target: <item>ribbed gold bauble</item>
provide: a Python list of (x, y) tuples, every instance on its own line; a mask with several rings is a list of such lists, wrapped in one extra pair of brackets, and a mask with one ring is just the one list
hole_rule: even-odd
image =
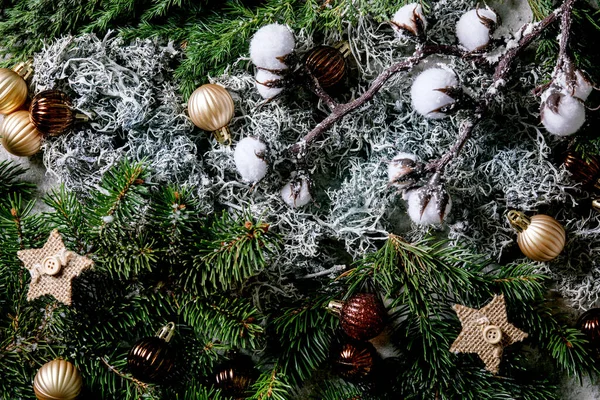
[(193, 92), (188, 101), (188, 113), (193, 123), (198, 127), (204, 130), (212, 132), (220, 143), (231, 143), (231, 137), (228, 126), (234, 115), (234, 103), (232, 98), (228, 91), (219, 85), (211, 84), (204, 84)]
[(560, 223), (550, 216), (540, 214), (529, 217), (521, 212), (511, 210), (508, 214), (508, 219), (511, 224), (518, 232), (517, 242), (524, 255), (533, 260), (538, 261), (549, 261), (555, 258), (560, 254), (564, 247), (566, 237), (564, 228)]
[(20, 108), (25, 102), (27, 98), (28, 90), (25, 80), (31, 73), (30, 64), (20, 63), (12, 69), (0, 68), (0, 114), (8, 114)]
[(35, 95), (29, 109), (31, 121), (40, 132), (46, 135), (53, 136), (57, 136), (62, 134), (71, 129), (76, 119), (88, 120), (86, 116), (82, 114), (75, 114), (73, 110), (71, 101), (67, 94), (59, 90), (46, 90)]
[(76, 398), (81, 391), (83, 383), (81, 375), (75, 366), (67, 361), (58, 359), (47, 363), (40, 368), (35, 377), (33, 385), (35, 394), (38, 400), (72, 400)]
[(33, 155), (39, 151), (42, 143), (42, 135), (30, 121), (29, 112), (23, 110), (12, 113), (6, 116), (0, 126), (0, 134), (2, 146), (9, 152), (14, 155), (23, 157)]

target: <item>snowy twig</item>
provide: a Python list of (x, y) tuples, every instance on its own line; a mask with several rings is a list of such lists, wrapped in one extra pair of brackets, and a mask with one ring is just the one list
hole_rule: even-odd
[[(425, 167), (427, 171), (442, 171), (451, 160), (458, 155), (477, 125), (488, 111), (489, 107), (495, 96), (497, 89), (504, 86), (517, 56), (549, 26), (561, 16), (561, 28), (559, 62), (560, 66), (570, 62), (567, 52), (570, 32), (572, 8), (575, 0), (566, 0), (561, 7), (533, 26), (528, 33), (522, 35), (516, 46), (507, 50), (497, 63), (493, 76), (493, 81), (487, 91), (480, 99), (475, 108), (475, 113), (473, 117), (464, 121), (461, 125), (458, 139), (448, 152), (439, 159), (431, 162)], [(393, 65), (381, 73), (374, 81), (368, 90), (355, 100), (342, 104), (337, 104), (321, 89), (322, 93), (314, 92), (334, 110), (310, 132), (289, 149), (298, 159), (306, 156), (307, 148), (347, 114), (355, 110), (373, 98), (390, 78), (400, 72), (410, 70), (422, 60), (431, 55), (449, 55), (463, 57), (468, 57), (474, 55), (454, 46), (432, 45), (420, 45), (411, 56)]]
[(560, 51), (558, 58), (557, 70), (566, 64), (569, 69), (571, 62), (567, 52), (567, 48), (570, 35), (571, 19), (573, 5), (576, 0), (566, 0), (563, 5), (533, 27), (529, 33), (523, 35), (518, 42), (517, 46), (510, 49), (501, 57), (495, 69), (492, 82), (489, 88), (480, 99), (475, 110), (474, 116), (469, 119), (464, 120), (461, 124), (458, 138), (454, 145), (439, 159), (429, 162), (425, 168), (428, 171), (433, 171), (442, 172), (447, 164), (455, 157), (459, 154), (465, 143), (469, 139), (477, 125), (483, 118), (488, 111), (490, 103), (493, 101), (498, 89), (506, 85), (508, 76), (518, 55), (551, 24), (561, 15)]
[(323, 88), (320, 84), (317, 78), (312, 73), (308, 68), (304, 67), (303, 71), (309, 79), (309, 88), (324, 102), (329, 106), (332, 111), (339, 105)]
[(426, 46), (419, 46), (411, 56), (402, 61), (396, 63), (385, 70), (377, 77), (367, 91), (356, 99), (348, 103), (338, 104), (330, 115), (321, 122), (303, 138), (291, 147), (290, 151), (299, 158), (306, 156), (306, 150), (311, 143), (317, 139), (346, 115), (372, 99), (389, 79), (400, 72), (410, 70), (422, 60), (428, 56), (436, 54), (443, 55), (466, 56), (467, 53), (455, 46), (432, 45)]

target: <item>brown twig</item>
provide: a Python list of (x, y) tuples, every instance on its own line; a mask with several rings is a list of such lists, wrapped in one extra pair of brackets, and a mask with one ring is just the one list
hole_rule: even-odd
[(560, 8), (535, 25), (528, 34), (523, 35), (519, 40), (517, 46), (510, 49), (501, 57), (495, 69), (492, 83), (489, 87), (476, 106), (474, 115), (469, 119), (463, 121), (459, 129), (459, 137), (455, 143), (440, 159), (429, 162), (424, 169), (430, 172), (442, 172), (448, 163), (459, 154), (466, 142), (471, 136), (475, 128), (483, 119), (488, 110), (490, 105), (499, 89), (506, 85), (509, 74), (518, 55), (541, 34), (544, 30), (561, 16), (561, 28), (560, 43), (561, 41), (558, 64), (571, 61), (567, 53), (567, 48), (570, 34), (571, 18), (573, 5), (576, 0), (566, 0)]
[[(306, 149), (338, 121), (348, 114), (372, 99), (389, 79), (400, 72), (410, 70), (422, 60), (427, 57), (434, 54), (461, 56), (465, 56), (468, 54), (455, 46), (433, 45), (427, 46), (419, 46), (416, 50), (413, 55), (404, 60), (394, 64), (382, 72), (373, 82), (369, 89), (358, 98), (350, 102), (337, 105), (329, 116), (322, 121), (311, 131), (304, 137), (290, 148), (291, 152), (299, 158), (306, 156)], [(325, 101), (323, 97), (319, 96)]]
[[(566, 0), (561, 7), (536, 24), (527, 34), (523, 34), (515, 47), (508, 49), (496, 65), (493, 76), (493, 82), (485, 93), (479, 100), (475, 108), (473, 117), (462, 122), (459, 131), (459, 137), (455, 143), (440, 159), (432, 161), (425, 166), (426, 171), (443, 171), (447, 164), (460, 153), (466, 142), (471, 136), (475, 128), (488, 112), (489, 106), (494, 99), (498, 89), (505, 86), (510, 72), (518, 55), (542, 33), (549, 26), (561, 16), (561, 29), (559, 59), (557, 69), (562, 68), (571, 61), (568, 55), (568, 47), (572, 17), (572, 10), (575, 0)], [(321, 92), (314, 92), (332, 108), (332, 113), (311, 130), (308, 134), (289, 149), (299, 160), (305, 157), (309, 146), (320, 137), (338, 121), (348, 114), (372, 99), (389, 79), (400, 72), (410, 70), (422, 60), (431, 55), (448, 55), (466, 58), (472, 58), (474, 54), (465, 52), (455, 46), (419, 45), (413, 55), (391, 66), (382, 72), (373, 82), (369, 89), (358, 98), (348, 103), (338, 104), (330, 101), (331, 97), (321, 88)]]
[(104, 357), (100, 357), (100, 359), (105, 366), (112, 372), (118, 375), (122, 378), (131, 381), (144, 390), (148, 389), (149, 385), (133, 377), (127, 375), (118, 370), (117, 368), (108, 363), (108, 362)]

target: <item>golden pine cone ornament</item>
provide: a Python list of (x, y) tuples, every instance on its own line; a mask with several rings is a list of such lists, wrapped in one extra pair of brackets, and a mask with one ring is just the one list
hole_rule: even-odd
[(529, 217), (520, 211), (511, 210), (508, 214), (507, 218), (511, 224), (518, 232), (517, 241), (519, 247), (525, 256), (535, 261), (550, 261), (557, 257), (562, 251), (565, 245), (566, 235), (563, 226), (554, 218), (547, 215), (540, 214)]
[(66, 132), (71, 129), (76, 119), (87, 120), (86, 116), (82, 114), (75, 114), (72, 107), (72, 103), (67, 94), (59, 90), (45, 90), (35, 95), (29, 109), (31, 121), (38, 130), (45, 135), (54, 136), (58, 136)]
[(43, 138), (41, 134), (30, 121), (29, 111), (21, 110), (12, 113), (6, 116), (0, 126), (0, 134), (2, 146), (10, 153), (17, 156), (25, 157), (33, 155), (40, 150)]
[(78, 396), (82, 389), (83, 383), (82, 378), (78, 370), (72, 363), (61, 359), (57, 359), (47, 363), (42, 366), (35, 376), (33, 386), (35, 394), (38, 400), (73, 400)]
[(228, 125), (233, 117), (235, 109), (233, 100), (227, 89), (215, 84), (205, 84), (196, 89), (189, 98), (188, 103), (188, 114), (193, 123), (199, 128), (213, 133), (216, 139), (221, 143), (231, 143), (231, 136), (229, 130)]
[(28, 89), (25, 79), (27, 79), (31, 73), (31, 65), (28, 63), (20, 63), (12, 69), (0, 68), (0, 114), (9, 114), (23, 106), (23, 105), (27, 99)]

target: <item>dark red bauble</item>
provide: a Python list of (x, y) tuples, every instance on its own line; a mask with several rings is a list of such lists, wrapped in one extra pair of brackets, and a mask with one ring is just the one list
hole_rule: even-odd
[(333, 301), (329, 303), (329, 309), (339, 314), (340, 322), (342, 330), (350, 337), (357, 340), (369, 340), (377, 336), (382, 332), (386, 325), (387, 313), (383, 304), (377, 295), (368, 293), (362, 293), (355, 295), (345, 302)]
[(237, 399), (242, 399), (246, 398), (249, 387), (253, 384), (257, 377), (257, 373), (250, 358), (242, 355), (237, 355), (232, 359), (218, 366), (215, 370), (212, 383), (215, 387), (219, 389), (227, 396)]
[(129, 352), (127, 358), (128, 367), (133, 376), (141, 381), (149, 383), (162, 383), (170, 377), (175, 371), (176, 357), (175, 352), (168, 342), (159, 337), (148, 337), (141, 339), (135, 343)]
[(592, 156), (585, 160), (576, 152), (569, 149), (563, 156), (563, 164), (567, 170), (571, 173), (573, 180), (586, 186), (596, 186), (596, 188), (600, 189), (600, 185), (598, 181), (600, 177), (600, 160), (596, 157)]
[(360, 380), (370, 376), (375, 365), (376, 355), (374, 347), (368, 342), (342, 342), (340, 343), (334, 343), (331, 348), (331, 359), (334, 371), (343, 378), (350, 380)]
[(329, 88), (337, 84), (342, 81), (346, 74), (346, 61), (341, 51), (333, 47), (327, 46), (318, 46), (309, 52), (306, 57), (304, 62), (306, 67), (318, 81), (321, 87), (325, 88)]
[(600, 350), (600, 308), (592, 308), (580, 316), (577, 322), (578, 327), (586, 336), (594, 349)]

